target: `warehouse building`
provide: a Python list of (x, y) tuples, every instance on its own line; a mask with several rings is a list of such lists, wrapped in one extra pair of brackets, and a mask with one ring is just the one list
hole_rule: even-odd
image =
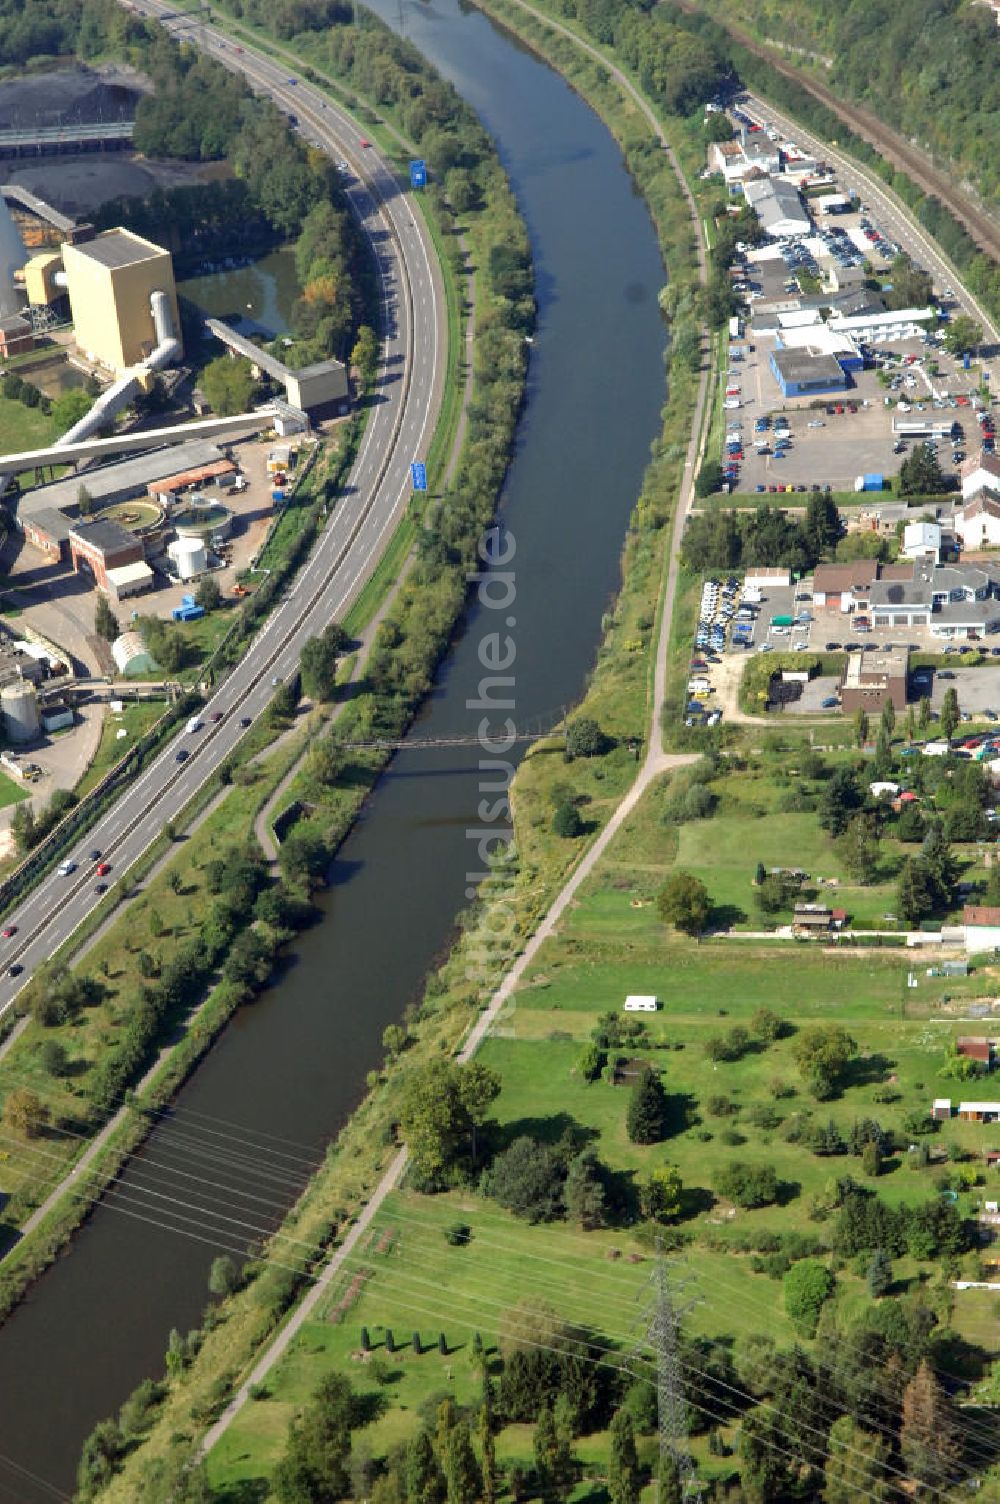
[(77, 245), (63, 244), (62, 257), (77, 347), (86, 358), (117, 376), (146, 359), (158, 345), (152, 306), (152, 293), (161, 291), (167, 298), (172, 311), (174, 332), (181, 328), (170, 253), (126, 229), (111, 229)]
[(816, 395), (843, 391), (848, 386), (848, 378), (842, 366), (834, 356), (810, 349), (779, 348), (772, 351), (769, 358), (771, 368), (784, 398)]
[(744, 194), (748, 203), (755, 211), (762, 227), (767, 234), (777, 239), (806, 236), (811, 233), (813, 226), (802, 196), (794, 184), (771, 178), (749, 179), (744, 185)]
[(905, 711), (907, 700), (908, 652), (904, 647), (885, 650), (852, 652), (848, 654), (841, 683), (841, 702), (844, 713), (852, 714), (859, 709), (867, 712), (880, 711), (887, 702), (891, 703), (896, 711)]

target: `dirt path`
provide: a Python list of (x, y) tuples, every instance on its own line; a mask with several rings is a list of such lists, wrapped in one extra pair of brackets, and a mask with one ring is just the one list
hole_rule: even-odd
[[(885, 123), (870, 109), (855, 102), (845, 105), (829, 87), (775, 53), (727, 17), (723, 25), (742, 45), (817, 98), (871, 145), (893, 166), (903, 171), (927, 193), (938, 197), (966, 229), (975, 242), (995, 258), (1000, 260), (1000, 223), (961, 191), (946, 170), (936, 166), (927, 154)], [(680, 8), (691, 14), (703, 13), (691, 0), (677, 0)]]

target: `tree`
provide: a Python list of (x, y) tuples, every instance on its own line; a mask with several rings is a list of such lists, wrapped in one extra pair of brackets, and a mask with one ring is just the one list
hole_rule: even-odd
[(218, 609), (222, 603), (222, 596), (220, 588), (215, 578), (210, 575), (206, 575), (200, 580), (195, 593), (196, 604), (208, 612)]
[(720, 491), (723, 485), (723, 474), (719, 462), (707, 457), (701, 464), (695, 483), (695, 494), (700, 499), (705, 499)]
[(667, 1223), (674, 1220), (680, 1215), (683, 1204), (683, 1184), (679, 1171), (673, 1166), (667, 1165), (653, 1170), (640, 1189), (640, 1205), (643, 1215), (651, 1220)]
[(800, 1032), (792, 1047), (793, 1056), (809, 1088), (817, 1099), (824, 1100), (834, 1095), (842, 1083), (847, 1066), (857, 1050), (856, 1042), (843, 1027), (836, 1025), (814, 1025)]
[(862, 800), (856, 776), (851, 768), (842, 766), (835, 770), (825, 786), (820, 800), (819, 823), (834, 836), (843, 835), (852, 814), (861, 807)]
[(301, 676), (303, 692), (313, 700), (327, 701), (333, 698), (337, 688), (337, 666), (339, 657), (350, 640), (344, 629), (336, 622), (331, 622), (319, 637), (311, 637), (303, 645), (300, 655)]
[(482, 1481), (479, 1467), (474, 1454), (468, 1423), (460, 1421), (449, 1429), (445, 1453), (446, 1504), (473, 1504), (481, 1497)]
[(324, 877), (330, 862), (330, 852), (325, 839), (320, 832), (306, 825), (299, 825), (291, 830), (282, 841), (279, 853), (279, 864), (285, 877), (291, 882), (310, 886)]
[(576, 1068), (584, 1079), (590, 1083), (599, 1079), (606, 1063), (607, 1059), (606, 1051), (594, 1042), (590, 1042), (584, 1048), (577, 1062)]
[(356, 1405), (350, 1383), (340, 1374), (328, 1374), (318, 1384), (310, 1403), (290, 1428), (284, 1454), (273, 1475), (273, 1491), (281, 1504), (309, 1504), (313, 1501), (334, 1501), (347, 1496), (350, 1486), (351, 1431), (356, 1419)]
[(76, 502), (80, 516), (86, 518), (90, 513), (93, 507), (93, 497), (86, 485), (81, 483), (77, 490)]
[(833, 553), (843, 528), (838, 509), (831, 496), (824, 493), (815, 493), (810, 496), (802, 526), (804, 538), (811, 555), (816, 560)]
[(960, 1434), (952, 1406), (926, 1359), (922, 1359), (914, 1376), (903, 1392), (900, 1434), (900, 1448), (910, 1475), (916, 1480), (932, 1488), (943, 1486), (953, 1478), (962, 1453)]
[(788, 1026), (773, 1009), (765, 1007), (758, 1007), (751, 1017), (750, 1023), (752, 1034), (757, 1038), (769, 1044), (783, 1037), (788, 1030)]
[(869, 738), (870, 724), (868, 714), (860, 707), (856, 711), (853, 719), (855, 743), (860, 748), (866, 744)]
[(534, 1223), (554, 1220), (562, 1214), (565, 1171), (559, 1156), (552, 1147), (523, 1134), (512, 1142), (509, 1148), (497, 1155), (483, 1178), (483, 1191), (516, 1215)]
[(842, 1415), (834, 1422), (829, 1434), (827, 1463), (825, 1468), (823, 1496), (824, 1504), (855, 1504), (863, 1498), (875, 1504), (888, 1504), (899, 1495), (891, 1475), (891, 1456), (889, 1444), (883, 1436), (865, 1431), (848, 1415)]
[(36, 1138), (50, 1118), (49, 1111), (35, 1092), (26, 1087), (18, 1087), (7, 1096), (3, 1109), (3, 1121), (11, 1129), (29, 1139)]
[(774, 1168), (769, 1165), (752, 1166), (738, 1161), (731, 1161), (716, 1177), (716, 1188), (720, 1195), (747, 1209), (753, 1209), (775, 1203), (778, 1195), (778, 1183)]
[(602, 1226), (605, 1219), (605, 1192), (603, 1180), (603, 1168), (593, 1148), (587, 1148), (571, 1160), (566, 1175), (563, 1196), (567, 1217), (579, 1223), (582, 1228), (589, 1230)]
[(848, 875), (859, 885), (870, 885), (875, 879), (878, 868), (878, 840), (877, 831), (873, 818), (860, 813), (851, 819), (843, 835), (838, 839), (837, 849)]
[(557, 1425), (553, 1410), (547, 1405), (543, 1405), (539, 1412), (533, 1439), (534, 1462), (542, 1497), (565, 1499), (572, 1483), (574, 1468), (570, 1438), (563, 1427)]
[(200, 386), (212, 410), (221, 417), (249, 411), (258, 390), (257, 383), (253, 376), (250, 361), (246, 358), (223, 355), (208, 363), (201, 373)]
[(118, 621), (106, 597), (102, 592), (98, 591), (95, 604), (95, 632), (107, 641), (112, 642), (118, 637), (120, 629)]
[(610, 1430), (610, 1450), (608, 1474), (608, 1491), (610, 1504), (638, 1504), (641, 1488), (641, 1481), (632, 1418), (627, 1410), (620, 1408), (613, 1414)]
[(408, 1444), (405, 1451), (403, 1467), (407, 1504), (442, 1504), (446, 1494), (446, 1484), (444, 1474), (436, 1456), (430, 1432), (425, 1424)]
[(785, 1309), (801, 1335), (809, 1338), (814, 1337), (822, 1306), (833, 1292), (835, 1281), (833, 1274), (826, 1265), (815, 1259), (799, 1259), (785, 1274), (783, 1284)]
[(880, 719), (880, 727), (885, 730), (887, 735), (891, 740), (896, 724), (896, 716), (895, 709), (891, 700), (887, 699), (882, 708)]
[(948, 686), (943, 699), (940, 714), (940, 723), (943, 736), (948, 740), (953, 736), (961, 718), (957, 692), (954, 686)]
[(919, 858), (906, 858), (903, 863), (897, 885), (896, 907), (899, 915), (909, 923), (917, 923), (934, 910), (934, 894), (925, 863)]
[(936, 457), (926, 444), (917, 444), (902, 464), (899, 475), (900, 495), (939, 495), (946, 489), (944, 476)]
[(208, 1284), (210, 1293), (216, 1297), (223, 1298), (231, 1294), (239, 1288), (240, 1282), (239, 1272), (233, 1259), (227, 1255), (220, 1255), (213, 1260), (210, 1270)]
[(377, 366), (379, 351), (377, 336), (369, 325), (361, 325), (358, 329), (355, 343), (350, 356), (350, 363), (358, 372), (362, 385), (367, 386), (373, 380)]
[(958, 874), (958, 867), (940, 821), (936, 820), (929, 825), (922, 845), (920, 859), (926, 869), (935, 908), (946, 909), (953, 905)]
[(570, 802), (564, 802), (557, 807), (553, 815), (552, 826), (553, 833), (564, 839), (572, 839), (578, 837), (583, 831), (583, 822), (576, 806)]
[(877, 1299), (886, 1294), (893, 1284), (893, 1272), (891, 1262), (883, 1250), (880, 1248), (875, 1250), (868, 1267), (866, 1278), (869, 1293), (873, 1299)]
[(498, 1489), (494, 1429), (492, 1416), (491, 1387), (488, 1372), (484, 1371), (484, 1400), (479, 1413), (479, 1438), (483, 1504), (496, 1504)]
[(707, 925), (712, 906), (705, 885), (690, 873), (679, 871), (673, 873), (656, 897), (657, 910), (661, 919), (686, 934), (693, 936), (701, 934)]
[(609, 750), (610, 741), (595, 719), (588, 717), (578, 717), (568, 723), (565, 736), (565, 749), (567, 758), (588, 757), (601, 756)]
[(983, 326), (966, 314), (958, 314), (944, 328), (944, 344), (947, 351), (955, 357), (974, 354), (983, 341)]
[(63, 1077), (69, 1072), (69, 1059), (66, 1049), (59, 1041), (49, 1039), (42, 1042), (39, 1051), (39, 1059), (44, 1070), (49, 1074), (56, 1077)]
[(918, 717), (918, 726), (921, 733), (926, 732), (932, 721), (932, 710), (930, 697), (925, 695), (921, 697), (919, 704)]
[(650, 1068), (645, 1068), (631, 1092), (627, 1114), (626, 1124), (629, 1140), (634, 1143), (649, 1144), (661, 1141), (666, 1132), (668, 1116), (668, 1104), (666, 1094), (658, 1072)]
[(500, 1092), (502, 1084), (500, 1073), (474, 1060), (458, 1067), (456, 1073), (456, 1088), (458, 1104), (465, 1115), (465, 1128), (470, 1141), (470, 1151), (473, 1164), (477, 1163), (478, 1151), (478, 1134), (486, 1120), (487, 1111)]

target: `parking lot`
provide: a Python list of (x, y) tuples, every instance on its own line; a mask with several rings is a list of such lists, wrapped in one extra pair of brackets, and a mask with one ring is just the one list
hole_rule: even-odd
[[(969, 380), (955, 363), (936, 355), (937, 374), (931, 376), (923, 363), (929, 353), (920, 341), (906, 341), (892, 348), (904, 361), (911, 356), (914, 364), (890, 366), (894, 402), (903, 399), (906, 408), (885, 407), (886, 389), (874, 368), (856, 374), (851, 390), (821, 399), (783, 400), (771, 371), (767, 351), (759, 343), (741, 362), (730, 367), (730, 381), (740, 386), (740, 408), (725, 411), (727, 443), (743, 442), (735, 494), (788, 494), (787, 488), (827, 487), (836, 492), (852, 492), (858, 475), (872, 472), (894, 477), (916, 440), (904, 438), (898, 453), (892, 420), (917, 421), (923, 416), (934, 422), (957, 422), (962, 432), (957, 451), (962, 456), (979, 441), (971, 405), (959, 405), (959, 396), (968, 397)], [(946, 474), (957, 465), (950, 442), (939, 439), (939, 459)], [(783, 426), (791, 433), (782, 454), (775, 454), (774, 434)], [(754, 426), (767, 417), (769, 428), (760, 432)], [(756, 452), (756, 441), (769, 444), (767, 452)]]

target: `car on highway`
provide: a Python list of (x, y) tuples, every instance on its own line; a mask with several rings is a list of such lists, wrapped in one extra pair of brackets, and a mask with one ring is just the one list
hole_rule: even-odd
[(3, 928), (2, 932), (3, 938), (12, 938), (17, 932), (17, 925), (8, 925)]
[(360, 147), (365, 148), (370, 148), (372, 143), (366, 138), (361, 137), (359, 141)]
[(59, 864), (57, 871), (59, 875), (66, 876), (70, 875), (77, 870), (77, 864), (74, 860), (68, 859)]
[(217, 724), (223, 719), (223, 715), (221, 711), (216, 711), (212, 713), (210, 718), (212, 722)]
[(8, 976), (11, 978), (15, 978), (21, 975), (23, 971), (23, 966), (17, 963), (13, 963), (8, 969)]
[(187, 760), (190, 754), (186, 749), (182, 748), (175, 753), (175, 759), (178, 763), (182, 763)]
[(96, 875), (100, 877), (106, 876), (111, 870), (111, 864), (105, 861), (101, 861), (96, 868)]
[(94, 848), (89, 854), (88, 861), (95, 863), (101, 860), (102, 854), (100, 849)]
[(244, 729), (248, 728), (252, 723), (252, 718), (248, 716), (244, 716), (240, 718), (240, 726)]

